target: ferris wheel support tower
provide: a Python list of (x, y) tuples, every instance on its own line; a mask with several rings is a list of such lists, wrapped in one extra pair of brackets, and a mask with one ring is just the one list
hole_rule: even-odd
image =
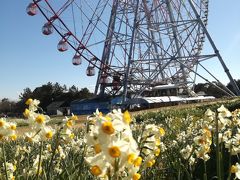
[[(95, 91), (95, 95), (103, 96), (107, 95), (114, 96), (121, 96), (124, 102), (129, 98), (138, 98), (146, 95), (146, 93), (152, 94), (152, 90), (165, 85), (174, 85), (190, 96), (195, 96), (193, 89), (197, 77), (213, 85), (229, 96), (235, 96), (235, 94), (225, 87), (223, 88), (218, 78), (202, 63), (212, 58), (217, 58), (230, 81), (235, 91), (236, 95), (240, 95), (240, 91), (223, 60), (206, 27), (208, 20), (208, 0), (101, 0), (85, 0), (81, 1), (69, 0), (60, 0), (57, 2), (54, 0), (32, 0), (27, 9), (27, 13), (32, 16), (36, 15), (38, 10), (41, 12), (47, 21), (43, 26), (42, 31), (44, 35), (50, 35), (55, 30), (61, 37), (57, 47), (60, 52), (66, 51), (70, 45), (74, 53), (72, 61), (73, 65), (84, 65), (88, 64), (86, 71), (87, 76), (94, 76), (96, 68), (98, 70)], [(210, 43), (213, 52), (202, 52), (205, 39)], [(209, 77), (205, 77), (197, 68), (202, 68)], [(219, 83), (221, 86), (214, 84), (210, 78)]]
[(225, 63), (217, 48), (208, 31), (206, 27), (202, 21), (194, 6), (192, 2), (192, 0), (188, 0), (194, 12), (196, 17), (204, 31), (214, 51), (226, 73), (229, 79), (231, 84), (233, 87), (235, 91), (237, 96), (240, 96), (240, 90), (237, 85)]
[[(171, 63), (171, 61), (176, 61), (180, 64), (178, 71), (181, 71), (181, 75), (183, 80), (182, 83), (186, 88), (188, 84), (188, 73), (192, 72), (206, 80), (206, 79), (196, 72), (184, 64), (186, 60), (186, 56), (182, 54), (183, 50), (184, 42), (181, 44), (178, 36), (181, 35), (178, 30), (178, 26), (179, 26), (176, 22), (172, 9), (172, 5), (170, 0), (166, 0), (162, 1), (163, 5), (165, 2), (168, 18), (169, 16), (170, 23), (168, 32), (172, 31), (173, 35), (172, 41), (176, 49), (175, 54), (167, 63), (167, 65)], [(129, 52), (127, 58), (127, 64), (124, 70), (124, 74), (122, 82), (123, 92), (123, 101), (125, 101), (128, 95), (128, 90), (131, 85), (130, 76), (129, 72), (131, 67), (132, 67), (135, 60), (132, 58), (134, 53), (133, 50), (136, 44), (136, 40), (139, 23), (139, 15), (138, 15), (140, 7), (139, 6), (139, 0), (136, 0), (133, 7), (134, 19), (132, 27), (131, 41), (130, 43)], [(188, 0), (189, 4), (192, 9), (192, 15), (196, 16), (194, 19), (197, 23), (202, 32), (198, 32), (205, 34), (209, 41), (215, 53), (209, 56), (217, 56), (233, 87), (237, 95), (240, 95), (240, 91), (223, 60), (212, 39), (206, 28), (205, 24), (202, 20), (192, 1), (193, 0)], [(149, 8), (147, 4), (146, 0), (142, 0), (142, 4), (143, 8), (142, 11), (144, 11), (145, 15), (148, 33), (150, 34), (148, 38), (152, 40), (152, 45), (155, 53), (154, 57), (159, 61), (161, 61), (161, 59), (158, 48), (159, 45), (156, 43), (156, 39), (154, 34), (152, 30), (154, 28), (152, 24), (154, 24), (151, 18), (151, 13), (148, 8)], [(108, 35), (106, 42), (112, 42), (112, 38), (114, 38), (114, 34), (118, 37), (120, 36), (115, 31), (113, 23), (117, 17), (118, 1), (115, 1), (112, 11), (109, 25), (110, 23), (109, 29), (115, 33), (111, 33), (111, 39)], [(161, 76), (161, 80), (168, 79), (164, 75), (164, 69), (165, 67), (162, 62), (160, 66), (159, 73), (156, 74)], [(108, 58), (110, 55), (110, 51), (111, 47), (109, 43), (104, 49), (104, 52), (108, 51)], [(140, 91), (138, 95), (141, 95), (144, 89), (149, 87), (149, 83), (146, 87), (140, 87)], [(104, 94), (105, 85), (101, 86), (101, 94)], [(98, 87), (102, 85), (97, 83), (96, 90), (95, 88), (95, 93), (98, 92)], [(99, 73), (98, 79), (102, 78), (101, 77), (101, 73)], [(155, 76), (153, 79), (150, 75), (150, 81), (154, 80)], [(195, 58), (200, 59), (199, 56)], [(118, 11), (119, 14), (122, 11)], [(198, 64), (197, 60), (195, 63)], [(206, 0), (202, 2), (207, 2)], [(181, 59), (183, 56), (183, 60)]]

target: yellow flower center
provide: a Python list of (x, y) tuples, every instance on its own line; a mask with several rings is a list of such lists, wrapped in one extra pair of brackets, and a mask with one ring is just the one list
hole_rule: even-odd
[(38, 115), (35, 120), (36, 120), (37, 123), (42, 124), (43, 124), (45, 120), (45, 116), (43, 115)]
[(102, 151), (101, 148), (100, 144), (95, 144), (94, 147), (95, 153), (97, 154), (101, 152)]
[(203, 138), (199, 138), (198, 141), (199, 144), (205, 144), (205, 140)]
[(72, 133), (68, 136), (72, 139), (75, 137), (74, 133)]
[(0, 140), (2, 140), (4, 136), (3, 134), (0, 134)]
[(68, 126), (66, 127), (70, 127), (69, 128), (73, 126), (73, 121), (72, 120), (68, 120), (66, 124)]
[(78, 116), (74, 115), (71, 117), (71, 120), (75, 120), (74, 121), (78, 120)]
[(134, 160), (134, 165), (136, 166), (140, 166), (142, 162), (142, 158), (140, 156), (138, 157)]
[(47, 145), (47, 149), (49, 152), (53, 152), (52, 151), (51, 145)]
[(125, 123), (130, 124), (131, 120), (132, 122), (131, 118), (130, 113), (127, 111), (126, 110), (123, 114), (123, 118)]
[(155, 144), (157, 146), (159, 146), (161, 142), (160, 139), (156, 139)]
[(151, 161), (150, 159), (147, 163), (147, 167), (151, 167), (155, 164), (155, 160), (153, 158)]
[(4, 120), (0, 120), (0, 127), (3, 127), (5, 125), (5, 121)]
[(135, 173), (132, 178), (134, 180), (139, 180), (141, 177), (142, 176), (138, 173)]
[(90, 171), (93, 175), (98, 176), (103, 173), (102, 172), (102, 171), (99, 166), (95, 165), (96, 166), (92, 166), (90, 170)]
[(14, 172), (15, 171), (16, 171), (17, 168), (16, 165), (13, 165)]
[(30, 114), (30, 111), (27, 109), (25, 109), (24, 114), (23, 112), (24, 117), (28, 118)]
[(165, 130), (163, 128), (159, 128), (159, 130), (160, 136), (164, 136), (165, 134)]
[(102, 124), (102, 128), (103, 132), (110, 135), (114, 133), (115, 132), (115, 128), (114, 130), (112, 123), (108, 121), (107, 121)]
[(155, 151), (155, 156), (159, 156), (160, 152), (160, 148), (157, 148)]
[(13, 123), (10, 127), (11, 130), (16, 130), (16, 125), (14, 124)]
[(13, 134), (10, 136), (11, 140), (15, 141), (17, 139), (17, 135), (15, 134)]
[(116, 158), (120, 156), (121, 155), (121, 151), (120, 151), (119, 147), (115, 146), (113, 146), (109, 148), (108, 151), (111, 157)]
[(130, 155), (129, 153), (127, 160), (129, 164), (133, 164), (136, 157), (137, 156), (133, 153), (131, 153)]
[(53, 132), (52, 131), (48, 131), (45, 135), (45, 136), (47, 139), (51, 139), (53, 135)]
[(232, 165), (230, 170), (232, 174), (233, 173), (236, 173), (238, 170), (237, 166), (233, 165)]
[(31, 143), (32, 141), (33, 143), (33, 138), (31, 137), (26, 136), (25, 139), (27, 141)]
[(26, 105), (30, 105), (31, 104), (33, 100), (30, 98), (25, 102)]
[(209, 138), (213, 137), (212, 136), (211, 131), (207, 129), (205, 129), (205, 135)]

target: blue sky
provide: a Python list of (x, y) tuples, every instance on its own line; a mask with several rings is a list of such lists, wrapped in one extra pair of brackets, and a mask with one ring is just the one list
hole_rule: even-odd
[[(5, 97), (13, 100), (17, 100), (20, 93), (28, 86), (32, 91), (37, 87), (47, 83), (48, 82), (58, 82), (62, 85), (65, 84), (69, 87), (74, 85), (80, 88), (87, 87), (90, 89), (94, 89), (95, 83), (95, 78), (90, 78), (85, 75), (85, 68), (73, 66), (71, 62), (73, 54), (69, 52), (61, 53), (57, 50), (57, 44), (60, 38), (55, 32), (53, 36), (43, 36), (40, 29), (45, 22), (45, 20), (41, 14), (33, 17), (28, 16), (24, 11), (31, 0), (9, 0), (1, 2), (0, 11), (0, 23), (1, 21), (0, 34), (1, 39), (0, 48), (0, 99)], [(214, 41), (231, 73), (235, 79), (240, 79), (239, 67), (240, 47), (240, 13), (239, 9), (240, 5), (240, 0), (210, 0), (209, 7), (208, 29)], [(220, 79), (225, 83), (229, 82), (225, 74), (220, 74)], [(213, 65), (216, 73), (218, 71), (217, 67)], [(206, 44), (205, 48), (210, 48)]]

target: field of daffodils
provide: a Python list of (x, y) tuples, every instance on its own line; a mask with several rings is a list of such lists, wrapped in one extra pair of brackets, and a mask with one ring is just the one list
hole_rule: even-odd
[(26, 105), (28, 106), (23, 113), (27, 124), (26, 132), (18, 133), (17, 129), (20, 128), (17, 122), (13, 120), (0, 117), (0, 179), (12, 180), (17, 179), (29, 180), (32, 179), (55, 179), (78, 180), (101, 179), (105, 180), (172, 179), (184, 180), (189, 179), (201, 179), (205, 180), (210, 179), (240, 179), (240, 109), (228, 104), (215, 104), (214, 106), (194, 107), (189, 109), (169, 110), (166, 112), (140, 112), (134, 115), (127, 111), (123, 112), (118, 108), (107, 114), (103, 114), (97, 110), (93, 115), (89, 116), (79, 129), (75, 125), (78, 120), (78, 116), (72, 114), (71, 116), (60, 120), (57, 124), (52, 124), (50, 117), (42, 113), (38, 100), (34, 99), (28, 99)]

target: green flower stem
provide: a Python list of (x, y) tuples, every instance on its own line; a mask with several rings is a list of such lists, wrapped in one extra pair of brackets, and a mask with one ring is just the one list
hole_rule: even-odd
[(40, 133), (41, 129), (37, 131), (32, 138), (34, 138), (36, 135)]
[(64, 159), (63, 162), (63, 163), (65, 167), (64, 166), (65, 171), (67, 174), (68, 179), (70, 179), (70, 175), (67, 168), (67, 165)]
[[(187, 179), (190, 180), (192, 179), (192, 177), (187, 168), (186, 169), (187, 165), (185, 165), (181, 163), (182, 164), (180, 164), (184, 171), (187, 175)], [(182, 179), (180, 177), (182, 176), (179, 176), (178, 180), (179, 178)], [(180, 168), (179, 167), (179, 169), (180, 169)], [(179, 175), (180, 175), (180, 174), (179, 173)]]
[(49, 165), (47, 169), (47, 179), (50, 179), (50, 169), (52, 165), (56, 152), (57, 149), (59, 145), (59, 137), (60, 133), (58, 130), (57, 136), (56, 143), (52, 153), (51, 159)]
[(142, 154), (143, 147), (142, 146), (144, 141), (143, 137), (144, 139), (143, 134), (145, 130), (145, 126), (142, 126), (141, 128), (140, 141), (139, 140), (138, 145), (140, 149), (140, 157)]
[(114, 164), (114, 179), (117, 180), (119, 179), (118, 175), (119, 165), (119, 158), (116, 158)]
[(178, 178), (176, 179), (181, 180), (181, 169), (179, 167), (178, 172)]
[(80, 175), (82, 170), (82, 169), (81, 165), (84, 164), (84, 158), (86, 154), (87, 150), (87, 145), (85, 144), (84, 143), (82, 155), (80, 159), (80, 164), (82, 164), (78, 167), (78, 171)]
[(108, 180), (112, 180), (112, 178), (110, 172), (110, 168), (108, 168), (107, 172)]
[(220, 153), (219, 142), (219, 138), (218, 123), (218, 118), (215, 118), (216, 128), (216, 154), (217, 162), (216, 167), (217, 165), (216, 169), (217, 167), (217, 174), (218, 180), (221, 180), (221, 172), (220, 157)]
[(230, 144), (230, 153), (229, 160), (228, 171), (229, 171), (227, 180), (230, 180), (231, 176), (231, 155), (232, 149)]
[(7, 169), (6, 162), (6, 157), (5, 152), (4, 143), (2, 143), (2, 150), (3, 154), (2, 152), (4, 161), (4, 167), (6, 180), (8, 179)]
[(38, 180), (39, 179), (39, 175), (41, 163), (42, 152), (43, 142), (42, 140), (40, 146), (39, 159), (37, 173), (37, 178), (36, 179)]
[(204, 160), (204, 178), (202, 179), (207, 180), (207, 173), (206, 162)]

